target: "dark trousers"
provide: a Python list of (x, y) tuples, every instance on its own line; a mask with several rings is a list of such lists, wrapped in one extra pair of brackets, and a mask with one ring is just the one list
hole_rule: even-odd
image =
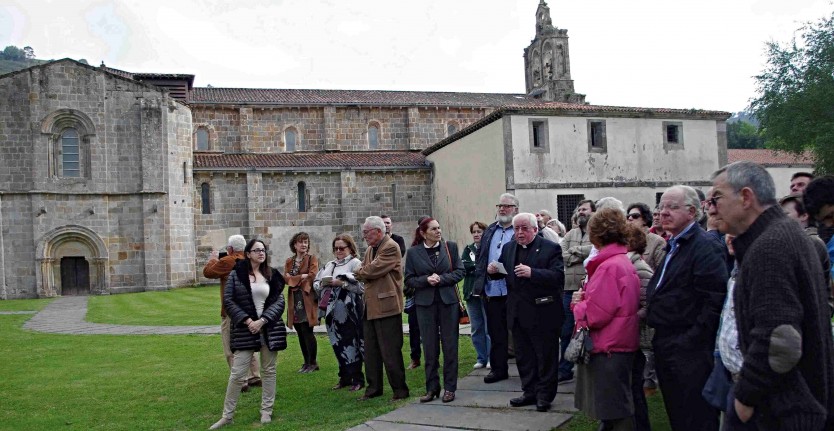
[(521, 327), (516, 321), (512, 330), (516, 359), (522, 386), (523, 393), (525, 398), (535, 398), (539, 401), (552, 402), (557, 394), (559, 357), (558, 344), (559, 334), (557, 329), (550, 332), (529, 330)]
[(708, 404), (701, 394), (704, 386), (712, 370), (713, 349), (698, 351), (678, 351), (674, 349), (664, 350), (666, 343), (656, 335), (653, 343), (655, 354), (655, 363), (661, 391), (672, 430), (678, 431), (719, 431), (719, 411)]
[(383, 365), (395, 397), (406, 397), (410, 394), (405, 378), (405, 370), (402, 353), (403, 340), (402, 323), (402, 317), (400, 313), (389, 317), (363, 321), (363, 328), (365, 339), (365, 370), (368, 383), (365, 394), (367, 396), (380, 396), (383, 392)]
[(405, 310), (408, 316), (409, 335), (410, 357), (412, 360), (419, 361), (421, 357), (421, 332), (416, 311), (416, 305), (415, 305)]
[(459, 327), (459, 311), (458, 304), (446, 305), (437, 297), (432, 305), (426, 306), (416, 306), (417, 310), (416, 314), (418, 318), (422, 337), (422, 342), (425, 353), (426, 392), (431, 393), (439, 393), (441, 388), (438, 375), (440, 347), (443, 351), (443, 387), (446, 391), (455, 392), (458, 378), (458, 349)]
[(564, 311), (565, 319), (563, 323), (560, 338), (560, 356), (559, 371), (561, 375), (568, 376), (573, 375), (573, 371), (574, 363), (566, 360), (564, 357), (565, 351), (572, 337), (575, 324), (575, 320), (572, 311), (570, 307), (573, 291), (564, 291), (562, 301)]
[(645, 395), (643, 383), (643, 375), (646, 364), (646, 357), (639, 349), (634, 355), (634, 362), (632, 372), (632, 380), (631, 385), (634, 408), (634, 431), (651, 431), (651, 428), (648, 413), (648, 407)]
[(487, 319), (487, 328), (491, 343), (490, 354), (490, 361), (492, 372), (497, 375), (502, 376), (508, 375), (508, 334), (507, 321), (506, 296), (493, 296), (486, 297), (485, 308)]
[(339, 366), (339, 381), (341, 385), (352, 385), (356, 384), (365, 385), (365, 379), (362, 370), (362, 361), (358, 361), (352, 363)]
[(305, 364), (310, 365), (317, 364), (317, 343), (313, 328), (306, 322), (293, 323), (293, 327), (296, 331), (298, 336), (300, 347)]

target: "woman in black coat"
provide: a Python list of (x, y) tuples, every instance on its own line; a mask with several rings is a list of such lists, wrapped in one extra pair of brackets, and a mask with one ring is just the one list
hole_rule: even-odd
[(457, 246), (454, 242), (442, 241), (439, 222), (429, 217), (422, 220), (415, 233), (414, 241), (406, 256), (405, 275), (405, 284), (407, 288), (414, 289), (414, 298), (420, 330), (423, 349), (425, 354), (426, 394), (420, 398), (420, 402), (428, 402), (440, 396), (440, 384), (438, 374), (440, 344), (442, 346), (444, 361), (444, 387), (443, 402), (454, 401), (458, 374), (459, 301), (457, 291), (457, 283), (464, 278), (464, 269)]
[(230, 275), (224, 290), (224, 304), (232, 322), (230, 345), (234, 357), (225, 397), (222, 418), (209, 428), (218, 429), (232, 422), (237, 402), (251, 361), (256, 351), (260, 351), (262, 382), (261, 423), (270, 423), (275, 396), (277, 351), (286, 349), (286, 327), (281, 317), (284, 311), (285, 304), (283, 295), (284, 279), (277, 270), (269, 266), (266, 245), (259, 240), (253, 239), (248, 242), (244, 250), (245, 259), (238, 262)]

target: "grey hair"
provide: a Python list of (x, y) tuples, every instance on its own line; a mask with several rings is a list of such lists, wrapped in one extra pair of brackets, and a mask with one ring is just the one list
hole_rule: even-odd
[(246, 244), (246, 239), (241, 235), (237, 234), (235, 235), (231, 235), (228, 239), (227, 246), (232, 248), (234, 251), (239, 252), (244, 251)]
[(564, 224), (557, 219), (553, 218), (547, 223), (548, 227), (552, 224), (556, 225), (559, 229), (559, 231), (558, 232), (562, 234), (566, 232), (566, 230)]
[(513, 227), (518, 219), (518, 221), (526, 219), (531, 226), (538, 229), (537, 221), (535, 215), (531, 213), (519, 213), (514, 216), (512, 220)]
[(623, 205), (622, 201), (619, 200), (613, 197), (606, 197), (599, 199), (596, 203), (596, 212), (606, 208), (611, 208), (616, 209), (625, 214), (625, 209)]
[(666, 192), (674, 190), (680, 190), (684, 195), (684, 204), (694, 207), (696, 211), (695, 216), (695, 220), (699, 220), (702, 215), (701, 201), (696, 191), (693, 187), (685, 185), (677, 185), (667, 188)]
[(385, 225), (381, 217), (375, 216), (370, 216), (366, 218), (363, 226), (366, 226), (371, 228), (380, 229), (385, 234)]
[(506, 198), (511, 200), (516, 207), (517, 209), (519, 205), (519, 201), (518, 199), (515, 195), (508, 193), (504, 193), (499, 196), (499, 201)]
[(773, 178), (764, 167), (756, 163), (748, 161), (738, 161), (725, 166), (713, 173), (711, 179), (714, 179), (724, 173), (726, 173), (727, 182), (736, 193), (745, 187), (752, 190), (761, 205), (768, 206), (776, 204), (775, 185)]
[(539, 211), (539, 214), (549, 217), (552, 219), (553, 219), (553, 217), (550, 211), (543, 209)]

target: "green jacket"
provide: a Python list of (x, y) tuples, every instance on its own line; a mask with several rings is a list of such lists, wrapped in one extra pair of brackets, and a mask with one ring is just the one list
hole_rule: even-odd
[(467, 245), (463, 250), (461, 260), (463, 262), (465, 273), (463, 288), (463, 299), (468, 301), (472, 294), (474, 284), (476, 264), (478, 249), (473, 242), (473, 244)]

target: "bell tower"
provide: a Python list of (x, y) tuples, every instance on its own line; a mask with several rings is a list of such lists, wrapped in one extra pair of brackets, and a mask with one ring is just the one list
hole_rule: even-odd
[(585, 95), (575, 93), (573, 81), (570, 74), (570, 65), (567, 30), (554, 27), (551, 20), (549, 7), (544, 0), (540, 0), (536, 13), (536, 24), (535, 37), (524, 51), (526, 86), (527, 94), (547, 101), (578, 103), (585, 103)]

